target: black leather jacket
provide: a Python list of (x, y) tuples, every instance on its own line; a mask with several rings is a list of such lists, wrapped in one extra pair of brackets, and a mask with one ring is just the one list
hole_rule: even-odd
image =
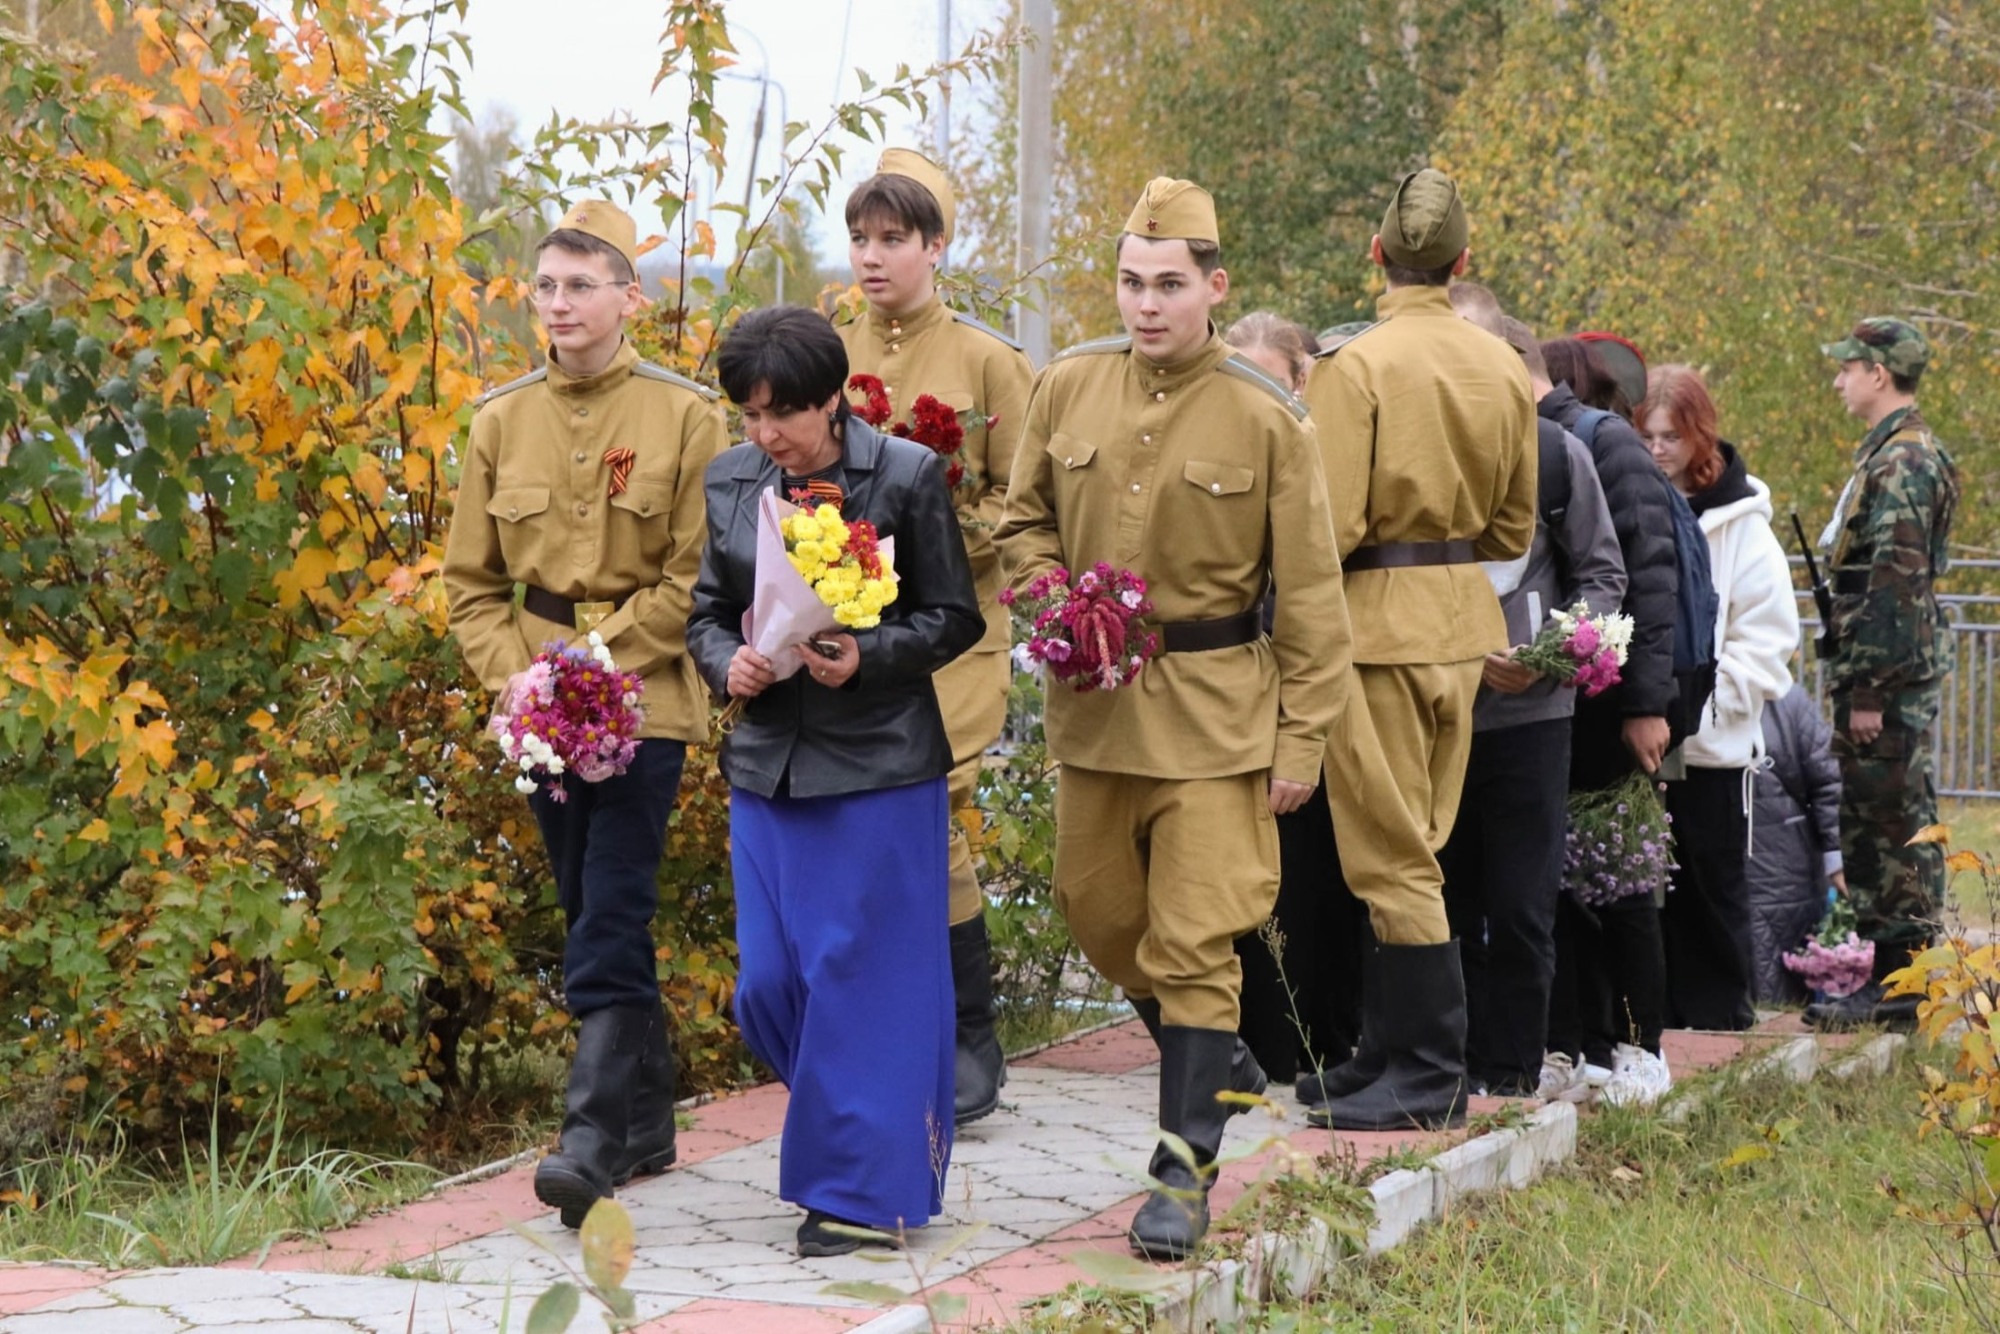
[[(802, 670), (752, 700), (723, 746), (719, 764), (729, 784), (769, 797), (783, 788), (790, 796), (816, 797), (905, 785), (944, 775), (952, 768), (952, 754), (931, 680), (933, 672), (977, 643), (985, 627), (942, 463), (929, 447), (883, 435), (852, 417), (844, 427), (845, 518), (872, 521), (882, 538), (895, 537), (898, 595), (875, 629), (856, 632), (861, 665), (846, 687), (828, 690)], [(742, 443), (718, 455), (706, 473), (708, 535), (687, 628), (688, 651), (716, 697), (726, 697), (728, 663), (744, 642), (740, 624), (753, 592), (758, 497), (782, 484), (780, 470), (759, 447)]]

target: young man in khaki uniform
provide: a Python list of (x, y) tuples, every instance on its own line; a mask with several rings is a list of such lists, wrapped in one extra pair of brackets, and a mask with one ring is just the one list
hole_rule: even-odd
[(1504, 616), (1480, 561), (1511, 560), (1527, 553), (1535, 526), (1537, 450), (1534, 401), (1522, 361), (1503, 341), (1456, 317), (1445, 287), (1469, 262), (1467, 215), (1451, 179), (1428, 168), (1400, 181), (1370, 251), (1389, 279), (1375, 325), (1317, 363), (1307, 394), (1322, 448), (1352, 625), (1358, 692), (1328, 750), (1326, 775), (1341, 864), (1351, 890), (1367, 904), (1376, 944), (1364, 957), (1362, 1042), (1355, 1059), (1325, 1076), (1326, 1102), (1308, 1115), (1312, 1124), (1369, 1130), (1457, 1123), (1466, 1104), (1465, 995), (1457, 943), (1450, 938), (1437, 856), (1455, 820), (1472, 737), (1472, 709), (1486, 655), (1509, 647)]
[[(1149, 1258), (1183, 1258), (1207, 1229), (1206, 1192), (1230, 1108), (1218, 1094), (1262, 1091), (1266, 1078), (1237, 1036), (1241, 972), (1231, 944), (1269, 915), (1279, 885), (1275, 815), (1298, 809), (1316, 786), (1326, 737), (1345, 699), (1349, 641), (1320, 456), (1302, 404), (1219, 338), (1208, 315), (1227, 293), (1212, 197), (1190, 182), (1155, 178), (1130, 216), (1117, 253), (1118, 307), (1128, 333), (1066, 350), (1038, 378), (998, 541), (1016, 588), (1057, 566), (1080, 571), (1101, 560), (1145, 579), (1162, 652), (1125, 688), (1085, 693), (1052, 684), (1045, 709), (1049, 752), (1061, 765), (1057, 795), (1056, 901), (1089, 960), (1130, 997), (1161, 1048), (1160, 1124), (1193, 1149), (1192, 1166), (1161, 1143), (1149, 1169), (1161, 1185), (1139, 1210), (1129, 1236)], [(1263, 633), (1258, 607), (1273, 579), (1281, 589), (1272, 632)]]
[(876, 173), (850, 196), (846, 209), (852, 268), (870, 303), (867, 312), (839, 329), (852, 373), (880, 377), (895, 411), (890, 424), (907, 423), (914, 400), (927, 394), (956, 411), (965, 439), (956, 459), (965, 470), (953, 496), (987, 629), (979, 644), (935, 674), (934, 683), (952, 747), (949, 918), (957, 1035), (955, 1120), (963, 1125), (995, 1110), (1006, 1072), (994, 1025), (992, 970), (983, 898), (964, 821), (973, 816), (976, 783), (983, 756), (1003, 731), (1011, 676), (1009, 615), (998, 602), (1002, 572), (992, 537), (1002, 515), (1013, 458), (1024, 424), (1033, 371), (1023, 351), (1003, 335), (943, 305), (936, 293), (935, 270), (952, 235), (956, 199), (940, 168), (915, 151), (890, 148), (880, 159)]
[(594, 1203), (635, 1174), (662, 1171), (675, 1160), (675, 1068), (657, 976), (651, 927), (667, 822), (676, 798), (687, 744), (707, 735), (707, 700), (686, 650), (685, 629), (705, 531), (703, 474), (726, 440), (715, 394), (640, 359), (622, 329), (639, 305), (634, 222), (606, 201), (577, 204), (539, 245), (534, 300), (550, 341), (547, 367), (490, 392), (476, 407), (443, 565), (452, 630), (480, 683), (499, 700), (544, 644), (599, 632), (619, 667), (645, 678), (639, 752), (626, 773), (594, 784), (564, 776), (565, 802), (540, 789), (529, 799), (546, 845), (568, 927), (563, 964), (566, 1005), (580, 1025), (559, 1151), (541, 1160), (535, 1193), (575, 1228)]

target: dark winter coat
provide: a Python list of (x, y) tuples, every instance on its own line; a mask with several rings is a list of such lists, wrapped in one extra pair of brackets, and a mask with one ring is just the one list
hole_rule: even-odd
[[(1615, 414), (1600, 425), (1590, 446), (1618, 539), (1627, 578), (1624, 611), (1634, 619), (1634, 634), (1620, 685), (1593, 700), (1579, 700), (1574, 722), (1573, 787), (1590, 787), (1614, 780), (1632, 767), (1619, 735), (1624, 718), (1652, 716), (1669, 717), (1678, 708), (1679, 692), (1673, 674), (1673, 634), (1679, 578), (1668, 485), (1634, 428)], [(1573, 432), (1584, 407), (1569, 387), (1558, 383), (1538, 404), (1538, 413)]]
[(1811, 694), (1798, 685), (1764, 708), (1762, 728), (1767, 755), (1754, 777), (1752, 833), (1746, 876), (1752, 926), (1754, 994), (1759, 1001), (1806, 1000), (1806, 988), (1779, 962), (1781, 953), (1795, 951), (1820, 925), (1831, 875), (1841, 867), (1839, 832), (1840, 772), (1831, 750), (1832, 729)]

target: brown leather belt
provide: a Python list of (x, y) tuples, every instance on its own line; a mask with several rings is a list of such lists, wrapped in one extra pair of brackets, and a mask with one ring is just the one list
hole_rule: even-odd
[(1467, 564), (1476, 563), (1475, 544), (1469, 540), (1403, 542), (1385, 543), (1357, 548), (1341, 562), (1343, 573), (1369, 570)]
[(1263, 634), (1259, 608), (1252, 608), (1230, 616), (1214, 620), (1168, 623), (1159, 627), (1162, 652), (1175, 653), (1211, 651), (1255, 643)]
[(570, 626), (580, 632), (587, 632), (622, 606), (625, 599), (580, 602), (551, 592), (538, 586), (524, 585), (523, 608), (541, 619)]

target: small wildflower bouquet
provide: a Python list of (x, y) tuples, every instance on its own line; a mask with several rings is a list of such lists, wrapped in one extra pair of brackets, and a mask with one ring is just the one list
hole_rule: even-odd
[[(929, 394), (919, 394), (911, 405), (909, 421), (889, 428), (890, 434), (927, 446), (945, 460), (947, 485), (955, 490), (966, 480), (966, 466), (959, 455), (964, 443), (964, 430), (957, 411)], [(864, 402), (853, 410), (865, 422), (878, 429), (884, 428), (894, 413), (883, 380), (870, 374), (855, 374), (848, 380), (848, 390), (862, 395)], [(989, 418), (986, 423), (989, 430), (997, 423), (997, 418)]]
[(1875, 942), (1860, 939), (1856, 931), (1857, 921), (1852, 905), (1834, 889), (1828, 889), (1828, 910), (1818, 933), (1807, 940), (1799, 953), (1781, 953), (1780, 962), (1823, 999), (1838, 999), (1852, 994), (1872, 980)]
[(1533, 642), (1513, 652), (1512, 659), (1565, 685), (1574, 685), (1591, 698), (1619, 683), (1633, 632), (1633, 620), (1624, 614), (1591, 615), (1587, 603), (1580, 601), (1567, 611), (1555, 610)]
[(1027, 671), (1044, 666), (1056, 680), (1071, 683), (1077, 691), (1111, 690), (1131, 683), (1158, 649), (1157, 635), (1140, 632), (1133, 623), (1153, 610), (1143, 578), (1100, 561), (1071, 582), (1070, 571), (1059, 567), (1034, 578), (1020, 596), (1008, 588), (999, 594), (1002, 604), (1019, 608), (1031, 621), (1027, 640), (1015, 649), (1017, 664)]
[(572, 773), (583, 782), (596, 782), (625, 772), (636, 754), (642, 712), (639, 701), (644, 682), (637, 673), (618, 671), (600, 634), (592, 630), (584, 646), (553, 641), (538, 654), (488, 724), (508, 761), (520, 771), (514, 782), (518, 791), (528, 795), (544, 784), (552, 800), (567, 800), (563, 774)]
[[(894, 538), (881, 538), (870, 521), (844, 519), (836, 505), (822, 503), (809, 510), (779, 499), (774, 489), (760, 497), (752, 605), (743, 613), (743, 642), (771, 661), (778, 681), (790, 678), (804, 665), (802, 654), (814, 639), (829, 632), (873, 629), (879, 625), (883, 609), (897, 598)], [(723, 731), (731, 730), (742, 713), (747, 701), (732, 698), (719, 720)]]
[(1670, 822), (1654, 780), (1637, 771), (1609, 788), (1574, 794), (1570, 800), (1563, 874), (1563, 887), (1585, 906), (1600, 906), (1641, 893), (1662, 894), (1676, 868)]

